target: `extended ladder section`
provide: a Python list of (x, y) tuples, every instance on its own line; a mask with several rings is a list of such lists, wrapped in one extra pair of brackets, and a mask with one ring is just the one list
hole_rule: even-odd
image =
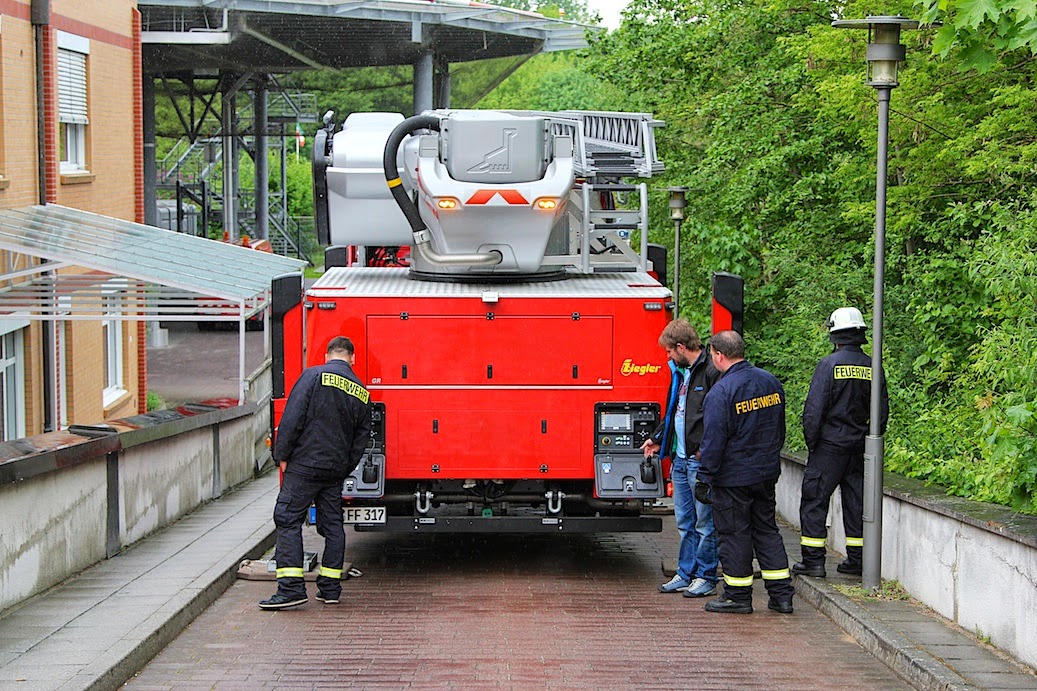
[[(517, 114), (544, 117), (550, 124), (552, 134), (572, 138), (574, 167), (578, 182), (570, 196), (568, 218), (570, 234), (569, 254), (545, 256), (544, 264), (573, 266), (582, 272), (648, 270), (647, 247), (648, 211), (647, 186), (645, 182), (632, 183), (629, 178), (649, 178), (664, 172), (664, 164), (657, 158), (654, 131), (665, 123), (644, 113), (585, 111), (508, 111)], [(640, 243), (639, 252), (632, 249), (629, 242), (632, 231), (639, 231)], [(626, 208), (615, 208), (621, 198)]]
[(504, 111), (516, 115), (542, 117), (550, 123), (552, 134), (572, 137), (574, 165), (577, 176), (591, 178), (606, 176), (649, 178), (664, 171), (664, 164), (657, 159), (654, 131), (665, 123), (645, 113), (586, 111)]

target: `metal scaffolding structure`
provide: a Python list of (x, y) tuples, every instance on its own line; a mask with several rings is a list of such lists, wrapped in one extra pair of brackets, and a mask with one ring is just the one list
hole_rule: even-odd
[[(319, 121), (314, 96), (282, 88), (278, 76), (302, 70), (401, 65), (413, 65), (414, 113), (450, 105), (450, 63), (586, 48), (586, 33), (599, 28), (545, 17), (538, 13), (453, 0), (138, 0), (142, 29), (144, 81), (145, 222), (157, 225), (159, 189), (176, 190), (176, 230), (185, 229), (185, 205), (194, 203), (203, 220), (192, 227), (205, 233), (211, 215), (220, 214), (226, 238), (233, 240), (245, 235), (270, 241), (277, 252), (305, 257), (301, 230), (288, 218), (284, 169), (291, 124)], [(184, 133), (181, 142), (160, 162), (156, 156), (155, 108), (160, 96), (170, 102)], [(269, 190), (269, 139), (279, 142), (280, 189)], [(240, 154), (246, 151), (256, 164), (253, 184), (242, 184)], [(204, 121), (217, 121), (216, 135), (205, 135)]]

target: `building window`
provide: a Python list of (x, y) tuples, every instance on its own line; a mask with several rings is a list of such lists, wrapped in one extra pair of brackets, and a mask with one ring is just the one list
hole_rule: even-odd
[(23, 329), (28, 325), (28, 321), (18, 321), (2, 320), (0, 324), (0, 376), (0, 423), (2, 423), (2, 441), (25, 437), (25, 390), (23, 339)]
[(89, 53), (89, 40), (63, 32), (58, 32), (58, 100), (60, 161), (61, 173), (71, 173), (87, 170), (87, 128), (88, 124), (87, 101), (87, 57)]
[(119, 294), (124, 288), (120, 281), (110, 281), (104, 291), (106, 316), (111, 317), (102, 321), (103, 337), (103, 379), (105, 387), (103, 391), (103, 405), (106, 409), (125, 394), (123, 371), (123, 323), (121, 319), (120, 298)]
[(111, 319), (103, 321), (104, 340), (103, 344), (104, 352), (103, 362), (105, 387), (103, 391), (103, 405), (107, 408), (126, 393), (123, 380), (123, 322), (117, 319)]

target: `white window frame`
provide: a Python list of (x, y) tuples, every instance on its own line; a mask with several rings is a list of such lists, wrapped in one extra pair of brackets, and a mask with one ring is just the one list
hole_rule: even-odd
[(60, 169), (62, 173), (84, 172), (88, 170), (86, 166), (86, 125), (62, 122), (59, 125), (63, 139), (62, 159), (60, 163)]
[(60, 167), (62, 173), (87, 172), (86, 144), (88, 120), (87, 105), (88, 90), (87, 67), (87, 57), (90, 52), (90, 39), (58, 30), (57, 42), (58, 50), (58, 116), (62, 149)]
[(102, 325), (103, 348), (104, 358), (103, 365), (107, 374), (103, 391), (103, 407), (106, 409), (127, 393), (124, 384), (123, 370), (124, 366), (123, 358), (124, 354), (123, 341), (124, 332), (123, 321), (117, 317), (121, 316), (118, 306), (119, 302), (118, 294), (125, 289), (125, 280), (109, 281), (102, 291), (102, 295), (111, 295), (115, 298), (104, 297), (106, 315), (117, 318), (103, 320)]
[[(68, 416), (68, 382), (69, 378), (68, 363), (68, 352), (67, 345), (70, 322), (63, 320), (59, 320), (54, 323), (54, 328), (58, 382), (58, 399), (57, 403), (58, 413), (58, 429), (67, 429), (70, 423)], [(71, 295), (62, 295), (57, 297), (57, 315), (69, 315), (71, 308)]]
[(29, 326), (28, 319), (2, 319), (0, 323), (0, 338), (3, 342), (2, 353), (0, 357), (0, 395), (3, 399), (3, 413), (0, 425), (4, 441), (26, 437), (26, 429), (24, 351), (24, 341), (23, 330)]

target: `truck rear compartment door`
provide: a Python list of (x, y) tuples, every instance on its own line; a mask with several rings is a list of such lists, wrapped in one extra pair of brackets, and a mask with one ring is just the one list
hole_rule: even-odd
[(613, 343), (613, 320), (611, 316), (479, 316), (411, 316), (405, 320), (396, 316), (368, 316), (367, 321), (367, 353), (369, 380), (384, 386), (483, 386), (488, 387), (597, 385), (612, 381)]

